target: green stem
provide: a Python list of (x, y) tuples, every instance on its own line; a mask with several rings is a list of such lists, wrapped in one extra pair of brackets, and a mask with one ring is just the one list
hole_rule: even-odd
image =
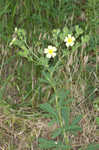
[[(61, 128), (63, 128), (63, 122), (61, 114), (61, 109), (58, 102), (58, 98), (56, 94), (56, 105), (56, 106), (59, 117), (59, 120)], [(68, 145), (69, 145), (69, 143), (68, 132), (67, 134), (64, 128), (63, 133), (65, 141), (65, 144)], [(56, 88), (54, 86), (54, 92), (56, 93)], [(69, 148), (68, 150), (70, 150)]]

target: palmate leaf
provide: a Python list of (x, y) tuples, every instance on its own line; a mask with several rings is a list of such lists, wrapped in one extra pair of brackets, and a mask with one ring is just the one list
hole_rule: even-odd
[(82, 115), (80, 115), (76, 117), (72, 122), (71, 126), (78, 124), (81, 119), (82, 119)]
[(22, 57), (28, 58), (28, 51), (26, 50), (22, 51), (18, 51), (18, 55)]
[(62, 133), (62, 129), (60, 128), (56, 129), (52, 134), (52, 137), (53, 139), (60, 135)]
[(43, 150), (47, 149), (46, 150), (48, 149), (53, 150), (61, 150), (59, 149), (63, 150), (67, 150), (71, 148), (71, 146), (69, 145), (65, 145), (61, 142), (59, 142), (61, 141), (57, 142), (53, 140), (47, 140), (43, 138), (39, 138), (39, 147)]
[(68, 107), (63, 107), (62, 110), (62, 117), (65, 123), (65, 127), (69, 128), (69, 124), (70, 112), (70, 108)]
[(55, 124), (56, 120), (54, 119), (53, 119), (49, 122), (48, 123), (49, 128), (51, 126), (54, 124)]
[(65, 33), (65, 37), (69, 32), (69, 29), (65, 26), (63, 29), (63, 33)]
[(78, 36), (82, 34), (83, 34), (83, 30), (77, 25), (75, 27), (76, 32)]
[(60, 98), (62, 103), (62, 101), (65, 102), (62, 100), (66, 99), (70, 92), (68, 90), (61, 88), (63, 89), (58, 89), (56, 93), (56, 94), (59, 98), (59, 100)]
[(83, 130), (82, 129), (80, 126), (76, 125), (72, 125), (68, 127), (65, 127), (65, 130), (68, 131), (75, 132)]
[(47, 140), (43, 138), (39, 138), (39, 147), (44, 150), (45, 149), (54, 148), (58, 145), (54, 142), (56, 141), (51, 140)]
[[(65, 89), (59, 89), (54, 93), (53, 93), (51, 97), (50, 104), (51, 102), (52, 104), (56, 97), (59, 98), (59, 105), (61, 106), (65, 106), (63, 105), (68, 104), (74, 100), (72, 100), (68, 99), (70, 100), (67, 99), (65, 102), (65, 100), (67, 97), (69, 93), (68, 89), (66, 92)], [(58, 81), (58, 83), (59, 83), (59, 82)]]
[[(53, 150), (69, 150), (72, 147), (67, 145), (57, 145), (57, 148), (54, 148)], [(51, 150), (52, 150), (52, 149)]]
[(87, 149), (85, 150), (99, 150), (99, 144), (92, 144), (88, 145)]
[(48, 66), (48, 59), (43, 57), (40, 57), (39, 60), (39, 65)]
[(27, 47), (26, 47), (24, 42), (20, 40), (16, 39), (13, 41), (12, 39), (13, 43), (12, 44), (16, 46), (17, 46), (23, 50), (24, 50), (28, 51)]
[(67, 150), (71, 148), (71, 146), (67, 145), (60, 144), (59, 146), (58, 144), (58, 150), (61, 150), (59, 149), (63, 150)]
[(72, 147), (69, 145), (65, 145), (60, 141), (58, 142), (57, 143), (57, 147), (52, 150), (70, 150)]
[(53, 80), (50, 73), (48, 72), (42, 72), (43, 75), (45, 80), (49, 82), (48, 83), (53, 87), (53, 86), (57, 86), (55, 85), (57, 84), (55, 80)]
[(51, 106), (50, 104), (46, 103), (45, 104), (41, 104), (40, 107), (40, 108), (46, 112), (47, 112), (53, 116), (53, 117), (57, 118), (58, 117), (57, 114)]
[(89, 35), (86, 35), (81, 37), (82, 44), (87, 43), (88, 43), (90, 39)]

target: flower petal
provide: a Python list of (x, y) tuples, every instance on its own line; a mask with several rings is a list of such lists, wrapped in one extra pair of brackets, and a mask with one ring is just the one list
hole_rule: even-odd
[(68, 40), (67, 36), (66, 38), (65, 36), (64, 42), (67, 42)]
[(46, 56), (47, 58), (51, 58), (51, 54), (48, 53)]
[(70, 43), (70, 46), (73, 46), (74, 44), (74, 42)]
[(44, 50), (44, 53), (48, 53), (48, 49), (46, 47)]
[(56, 55), (56, 53), (53, 53), (52, 55), (53, 59)]
[(66, 46), (69, 47), (71, 45), (68, 43), (66, 43)]
[(57, 48), (55, 47), (53, 47), (53, 51), (57, 51)]
[(47, 58), (55, 57), (56, 55), (56, 53), (55, 53), (57, 50), (57, 48), (50, 45), (49, 44), (48, 48), (46, 48), (44, 49), (44, 53), (45, 53)]
[(48, 47), (48, 49), (52, 49), (53, 48), (50, 44)]
[(75, 39), (76, 38), (72, 37), (72, 41), (75, 41)]

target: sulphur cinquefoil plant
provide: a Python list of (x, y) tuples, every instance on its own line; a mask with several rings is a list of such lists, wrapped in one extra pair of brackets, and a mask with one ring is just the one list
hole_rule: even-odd
[[(79, 58), (79, 53), (83, 51), (83, 48), (87, 47), (90, 39), (88, 34), (81, 28), (77, 25), (74, 28), (70, 29), (66, 26), (62, 29), (54, 29), (51, 34), (47, 40), (47, 42), (46, 47), (42, 47), (43, 43), (39, 46), (38, 47), (37, 52), (34, 52), (33, 49), (28, 46), (26, 39), (26, 33), (23, 29), (19, 29), (15, 28), (14, 35), (14, 37), (10, 43), (10, 46), (16, 46), (19, 48), (16, 53), (20, 56), (25, 58), (30, 62), (34, 63), (34, 65), (39, 66), (41, 66), (40, 77), (38, 77), (38, 82), (40, 83), (41, 87), (45, 86), (46, 87), (45, 92), (49, 91), (48, 102), (39, 105), (45, 118), (50, 118), (49, 127), (53, 126), (53, 124), (56, 124), (56, 129), (52, 132), (50, 140), (43, 138), (39, 138), (39, 148), (43, 150), (48, 150), (46, 149), (55, 150), (71, 150), (72, 148), (70, 137), (70, 133), (75, 135), (80, 131), (82, 130), (80, 126), (78, 124), (82, 117), (81, 115), (77, 116), (71, 120), (70, 116), (72, 109), (71, 111), (71, 107), (72, 101), (75, 99), (71, 96), (69, 96), (69, 92), (70, 92), (67, 87), (63, 86), (63, 85), (67, 84), (68, 81), (64, 80), (64, 77), (69, 76), (74, 68), (73, 64), (72, 63), (72, 59), (69, 63), (68, 66), (70, 66), (69, 69), (65, 67), (66, 64), (69, 59), (71, 59), (71, 55), (75, 55), (75, 52)], [(85, 147), (86, 150), (91, 150), (89, 146), (88, 148)], [(66, 73), (64, 70), (67, 69)], [(44, 92), (43, 89), (42, 92)], [(93, 149), (95, 149), (94, 146)], [(43, 100), (43, 95), (42, 98)]]

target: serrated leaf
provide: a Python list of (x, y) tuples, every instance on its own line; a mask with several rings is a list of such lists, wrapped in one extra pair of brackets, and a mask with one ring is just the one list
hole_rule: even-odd
[(86, 35), (81, 37), (82, 44), (87, 43), (88, 43), (90, 38), (89, 39), (89, 35)]
[(16, 38), (13, 42), (13, 45), (15, 45), (22, 49), (23, 50), (27, 50), (28, 52), (28, 50), (25, 45), (24, 42), (17, 39)]
[(28, 58), (28, 52), (26, 51), (18, 51), (18, 55), (20, 55), (22, 57)]
[(60, 33), (60, 35), (59, 36), (62, 41), (63, 41), (66, 35), (65, 33)]
[(75, 27), (76, 32), (78, 36), (82, 34), (83, 32), (83, 31), (77, 24)]
[(47, 67), (48, 63), (48, 59), (44, 58), (45, 57), (40, 57), (39, 59), (39, 63), (40, 65), (44, 65), (45, 66), (46, 65)]
[(57, 37), (59, 35), (60, 31), (60, 29), (55, 29), (52, 31), (53, 37)]
[(67, 36), (69, 32), (68, 28), (66, 27), (63, 28), (63, 33), (67, 34), (65, 35)]

